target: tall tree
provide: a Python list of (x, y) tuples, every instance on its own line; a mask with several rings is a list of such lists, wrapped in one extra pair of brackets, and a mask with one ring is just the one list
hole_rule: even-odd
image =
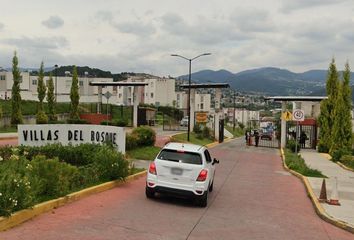
[(71, 119), (80, 119), (78, 111), (79, 100), (80, 98), (79, 93), (78, 78), (77, 69), (75, 65), (73, 68), (72, 84), (71, 86), (70, 97), (71, 101), (70, 116)]
[(39, 124), (43, 124), (48, 123), (48, 116), (45, 114), (43, 106), (43, 101), (45, 97), (46, 93), (46, 87), (44, 81), (44, 64), (42, 61), (41, 63), (38, 75), (37, 89), (38, 97), (39, 101), (38, 106), (36, 118), (36, 123)]
[(336, 103), (334, 110), (334, 114), (333, 137), (333, 142), (329, 153), (333, 153), (339, 149), (346, 150), (351, 150), (352, 144), (352, 133), (351, 112), (352, 108), (351, 107), (351, 102), (352, 102), (351, 98), (350, 77), (350, 68), (347, 62), (345, 66), (345, 70), (343, 73), (343, 80), (340, 85), (339, 91), (337, 96)]
[(327, 152), (331, 149), (332, 143), (332, 139), (334, 120), (334, 109), (336, 102), (339, 90), (339, 83), (338, 74), (334, 58), (333, 57), (329, 67), (327, 77), (326, 86), (326, 90), (328, 99), (321, 101), (321, 113), (318, 120), (320, 125), (320, 133), (319, 150), (323, 152)]
[(17, 54), (15, 51), (14, 56), (12, 62), (12, 66), (13, 82), (11, 100), (12, 105), (11, 120), (11, 124), (19, 124), (23, 123), (23, 119), (21, 109), (21, 104), (20, 83), (21, 77), (20, 72), (18, 66), (18, 61)]
[(54, 91), (54, 85), (53, 80), (52, 73), (50, 73), (48, 84), (47, 88), (48, 88), (47, 94), (48, 110), (48, 114), (49, 120), (54, 121), (58, 120), (56, 118), (55, 104), (56, 104), (55, 100)]
[(43, 111), (43, 101), (45, 97), (46, 91), (46, 87), (44, 81), (44, 64), (42, 61), (41, 63), (38, 75), (37, 91), (38, 95), (39, 102), (38, 107), (38, 111)]

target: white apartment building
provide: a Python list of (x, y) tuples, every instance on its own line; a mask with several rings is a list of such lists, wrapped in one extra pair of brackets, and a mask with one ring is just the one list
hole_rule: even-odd
[[(211, 95), (209, 94), (202, 94), (196, 93), (195, 96), (195, 103), (194, 108), (196, 112), (210, 112), (211, 110)], [(176, 92), (176, 107), (180, 109), (187, 109), (188, 97), (188, 93), (183, 91), (179, 92)]]
[(304, 102), (293, 102), (293, 110), (296, 109), (300, 109), (304, 111), (306, 119), (307, 118), (317, 118), (320, 114), (320, 102), (302, 101)]
[[(175, 93), (175, 79), (167, 78), (148, 78), (136, 77), (132, 77), (124, 82), (144, 82), (149, 84), (144, 87), (138, 87), (138, 95), (142, 97), (139, 99), (139, 103), (152, 104), (156, 106), (173, 106), (176, 104)], [(133, 105), (133, 96), (134, 98), (133, 89), (135, 87), (117, 87), (117, 105)]]
[[(98, 90), (97, 86), (91, 86), (88, 84), (92, 81), (105, 82), (111, 82), (114, 80), (111, 78), (95, 78), (86, 76), (78, 77), (79, 86), (80, 102), (98, 102)], [(21, 72), (21, 78), (20, 82), (21, 96), (23, 100), (31, 100), (38, 101), (37, 85), (38, 87), (38, 76), (30, 76), (29, 72)], [(64, 76), (57, 77), (53, 76), (54, 92), (56, 93), (57, 101), (60, 102), (70, 102), (70, 93), (72, 81), (72, 76)], [(13, 83), (13, 76), (11, 71), (0, 70), (0, 98), (3, 99), (7, 98), (7, 99), (11, 98), (12, 87)], [(117, 93), (116, 88), (111, 86), (107, 86), (102, 89), (102, 93), (104, 94), (108, 91), (115, 96)], [(116, 100), (113, 96), (109, 99), (109, 103), (116, 104)], [(49, 80), (49, 76), (45, 76), (43, 81), (47, 84)], [(107, 102), (104, 96), (103, 98), (103, 102)]]
[[(236, 122), (244, 124), (246, 127), (248, 123), (249, 124), (250, 121), (259, 121), (260, 119), (260, 112), (258, 111), (250, 111), (246, 109), (240, 109), (236, 108), (235, 111), (235, 120)], [(233, 108), (229, 108), (224, 110), (225, 112), (223, 113), (227, 114), (227, 115), (229, 119), (233, 119)]]

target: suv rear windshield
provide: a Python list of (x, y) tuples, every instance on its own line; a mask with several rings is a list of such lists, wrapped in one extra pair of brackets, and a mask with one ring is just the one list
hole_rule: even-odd
[(167, 149), (163, 149), (158, 156), (158, 159), (169, 161), (179, 162), (184, 163), (200, 165), (202, 164), (202, 159), (200, 154), (192, 152), (179, 151), (175, 150)]

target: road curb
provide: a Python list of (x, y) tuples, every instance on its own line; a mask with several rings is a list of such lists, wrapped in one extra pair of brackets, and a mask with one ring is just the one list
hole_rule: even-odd
[(299, 173), (296, 172), (288, 168), (285, 161), (285, 157), (284, 150), (281, 148), (280, 150), (284, 169), (285, 169), (297, 177), (304, 183), (306, 191), (315, 209), (315, 211), (319, 217), (327, 222), (352, 233), (354, 233), (354, 226), (351, 225), (347, 223), (337, 219), (327, 214), (325, 210), (322, 206), (312, 189), (308, 180), (308, 178)]
[(145, 171), (132, 175), (128, 176), (125, 180), (117, 180), (109, 182), (104, 183), (99, 185), (87, 188), (80, 191), (69, 194), (63, 197), (38, 204), (34, 206), (30, 209), (26, 209), (16, 212), (9, 217), (8, 218), (4, 217), (0, 217), (0, 231), (3, 231), (18, 225), (26, 221), (31, 219), (40, 214), (47, 212), (64, 205), (97, 193), (99, 193), (113, 188), (119, 186), (136, 179), (145, 175), (146, 173), (146, 169)]
[[(348, 171), (354, 172), (354, 169), (352, 169), (346, 166), (340, 162), (338, 161), (332, 161), (341, 167), (342, 168)], [(327, 160), (331, 161), (332, 157), (332, 156), (327, 153), (321, 153), (321, 155), (323, 155)]]

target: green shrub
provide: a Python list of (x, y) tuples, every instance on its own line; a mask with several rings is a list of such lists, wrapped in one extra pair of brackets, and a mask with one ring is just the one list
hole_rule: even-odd
[(286, 146), (286, 148), (290, 150), (291, 152), (295, 153), (297, 147), (297, 151), (299, 152), (300, 150), (300, 146), (298, 143), (296, 148), (296, 141), (294, 140), (288, 140)]
[(18, 210), (30, 207), (34, 205), (36, 192), (35, 189), (35, 185), (30, 180), (27, 169), (29, 165), (29, 161), (22, 157), (18, 157), (17, 155), (13, 155), (6, 161), (2, 160), (0, 163), (0, 216), (10, 216), (11, 213)]
[(340, 161), (354, 161), (354, 157), (351, 155), (343, 155), (340, 159)]
[(114, 119), (112, 122), (114, 126), (124, 127), (128, 125), (128, 124), (127, 120), (123, 119)]
[(47, 124), (48, 122), (48, 117), (45, 113), (44, 111), (39, 111), (36, 116), (36, 123), (39, 124)]
[(155, 131), (151, 128), (146, 126), (139, 126), (141, 127), (134, 128), (131, 134), (137, 136), (137, 142), (138, 146), (153, 146), (156, 140), (156, 135)]
[(201, 125), (199, 124), (195, 124), (193, 128), (193, 132), (197, 134), (202, 133)]
[(202, 128), (202, 136), (205, 138), (210, 138), (211, 136), (210, 132), (210, 128), (207, 127), (207, 126), (204, 126), (203, 130)]
[(328, 147), (327, 147), (322, 143), (320, 142), (318, 145), (318, 152), (323, 153), (328, 153), (329, 151)]
[(95, 153), (94, 160), (94, 164), (98, 171), (99, 179), (102, 181), (107, 181), (118, 179), (123, 179), (128, 175), (129, 171), (129, 162), (125, 160), (123, 155), (115, 150), (116, 149), (111, 148), (108, 146), (102, 146), (96, 154)]
[(342, 156), (346, 155), (350, 155), (351, 153), (352, 152), (346, 149), (339, 149), (337, 150), (336, 150), (331, 153), (332, 159), (334, 161), (339, 161), (342, 157)]
[(50, 159), (46, 159), (45, 156), (38, 155), (31, 160), (32, 169), (32, 175), (38, 177), (39, 181), (39, 195), (47, 197), (58, 197), (63, 196), (70, 192), (75, 186), (73, 185), (74, 181), (73, 181), (78, 173), (78, 169), (74, 166), (63, 162), (59, 162), (58, 158)]
[(135, 149), (138, 145), (138, 136), (134, 134), (127, 134), (126, 137), (126, 150), (130, 150)]
[(68, 119), (67, 122), (69, 124), (89, 124), (89, 122), (85, 119)]
[(60, 160), (75, 166), (80, 166), (87, 165), (93, 162), (93, 157), (94, 153), (98, 151), (101, 146), (97, 144), (93, 144), (85, 143), (87, 144), (73, 145), (64, 146), (61, 144), (53, 144), (42, 146), (37, 147), (21, 146), (18, 147), (21, 154), (27, 156), (28, 159), (31, 159), (38, 155), (43, 155), (49, 158), (53, 158), (58, 157)]
[(110, 125), (110, 126), (114, 124), (109, 120), (104, 120), (100, 122), (100, 125)]

